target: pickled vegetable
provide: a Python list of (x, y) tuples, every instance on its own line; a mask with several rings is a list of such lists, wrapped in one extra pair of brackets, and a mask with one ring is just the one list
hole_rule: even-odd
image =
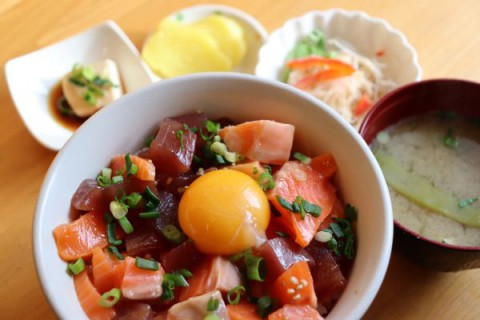
[(388, 184), (395, 190), (417, 204), (434, 211), (461, 223), (476, 227), (480, 227), (480, 209), (472, 206), (461, 208), (458, 205), (458, 199), (446, 192), (434, 186), (426, 179), (411, 173), (396, 160), (387, 154), (381, 151), (376, 151), (375, 155), (381, 167)]

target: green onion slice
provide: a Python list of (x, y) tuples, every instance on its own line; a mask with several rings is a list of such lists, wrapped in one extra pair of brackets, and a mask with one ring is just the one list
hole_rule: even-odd
[(109, 207), (110, 211), (112, 214), (116, 219), (120, 219), (126, 216), (128, 212), (128, 207), (120, 202), (115, 200), (114, 200), (110, 202)]
[(183, 233), (175, 226), (171, 224), (168, 225), (167, 225), (162, 229), (162, 233), (166, 239), (173, 243), (178, 244), (182, 242), (184, 238)]
[(443, 140), (444, 145), (452, 149), (456, 149), (458, 146), (458, 141), (454, 134), (452, 129), (450, 128), (449, 128), (446, 135)]
[(216, 298), (210, 297), (207, 304), (207, 311), (212, 312), (216, 311), (218, 308), (220, 304), (220, 300)]
[(264, 259), (262, 257), (256, 256), (251, 253), (251, 251), (246, 251), (244, 257), (244, 259), (247, 271), (247, 275), (248, 279), (262, 282), (263, 281), (265, 280), (266, 272), (266, 268)]
[(227, 296), (227, 300), (229, 304), (234, 305), (238, 304), (240, 301), (242, 294), (244, 294), (246, 291), (245, 287), (240, 285), (238, 286), (237, 286), (228, 291)]
[(118, 219), (118, 221), (121, 227), (125, 232), (125, 233), (129, 234), (133, 232), (134, 230), (132, 225), (129, 220), (128, 220), (126, 216), (122, 217), (123, 218)]
[(111, 252), (117, 259), (121, 260), (125, 260), (124, 259), (123, 255), (119, 252), (118, 248), (112, 245), (113, 246), (108, 246), (107, 249), (110, 253)]
[(68, 264), (68, 268), (74, 275), (78, 275), (79, 274), (85, 270), (85, 263), (83, 259), (81, 258), (79, 258), (79, 259), (72, 263), (70, 263)]
[(294, 154), (294, 158), (300, 161), (305, 164), (310, 164), (311, 162), (311, 158), (299, 152), (295, 152)]
[(121, 175), (115, 175), (117, 176), (113, 176), (112, 179), (112, 183), (115, 184), (119, 183), (123, 181), (124, 181), (123, 176)]
[(266, 172), (261, 173), (258, 178), (257, 181), (259, 185), (263, 191), (267, 191), (273, 189), (275, 186), (275, 182), (270, 172), (266, 171)]
[(135, 264), (137, 267), (145, 270), (158, 271), (160, 267), (158, 262), (153, 260), (144, 259), (140, 257), (136, 257)]
[(104, 293), (100, 298), (98, 302), (100, 306), (107, 308), (110, 308), (114, 306), (120, 300), (121, 296), (121, 290), (117, 288), (114, 288), (109, 291)]
[(141, 218), (148, 219), (155, 219), (160, 217), (160, 213), (157, 211), (151, 211), (149, 212), (145, 212), (139, 213), (139, 217)]
[(147, 186), (145, 191), (144, 196), (156, 206), (160, 203), (160, 200), (152, 190)]
[(122, 244), (122, 240), (116, 239), (116, 235), (115, 230), (116, 226), (114, 221), (107, 223), (107, 238), (109, 243), (113, 245), (117, 246)]
[(274, 299), (268, 296), (261, 296), (257, 301), (257, 314), (261, 316), (260, 317), (264, 318), (268, 316), (268, 315), (273, 309), (275, 303)]

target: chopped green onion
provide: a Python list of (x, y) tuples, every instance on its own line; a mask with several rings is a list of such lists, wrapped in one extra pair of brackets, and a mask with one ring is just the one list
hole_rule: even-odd
[(131, 156), (128, 152), (125, 156), (126, 169), (126, 173), (127, 177), (131, 175), (135, 175), (138, 171), (138, 166), (133, 163), (131, 157)]
[(458, 141), (454, 135), (453, 130), (450, 128), (449, 128), (446, 135), (443, 140), (444, 145), (452, 149), (456, 149), (458, 146)]
[(173, 243), (178, 244), (182, 242), (184, 238), (184, 236), (182, 232), (175, 226), (171, 224), (167, 224), (162, 230), (162, 233), (166, 239)]
[(266, 172), (261, 173), (258, 178), (257, 181), (259, 185), (263, 191), (267, 191), (273, 189), (275, 186), (275, 182), (270, 172), (266, 171)]
[(102, 175), (98, 175), (96, 179), (97, 183), (100, 187), (105, 188), (109, 187), (111, 184), (111, 179), (110, 179), (107, 177)]
[(253, 174), (257, 174), (258, 173), (258, 169), (259, 168), (255, 167), (253, 169)]
[(145, 147), (150, 148), (151, 144), (155, 138), (155, 136), (151, 135), (153, 136), (149, 136), (146, 138), (144, 143)]
[(73, 263), (69, 263), (68, 265), (68, 269), (75, 275), (77, 275), (79, 274), (85, 270), (85, 264), (83, 259), (81, 258), (80, 258)]
[(119, 252), (118, 248), (114, 246), (108, 246), (107, 249), (110, 252), (118, 259), (120, 260), (124, 260), (124, 259), (123, 255)]
[(279, 231), (276, 232), (276, 234), (280, 237), (285, 237), (283, 238), (288, 237), (290, 236), (287, 234), (287, 233)]
[(300, 196), (297, 196), (294, 201), (290, 203), (276, 194), (276, 198), (279, 204), (284, 208), (295, 213), (300, 213), (301, 218), (304, 219), (307, 213), (314, 217), (320, 217), (322, 210), (322, 208), (315, 204), (311, 203), (304, 199)]
[(112, 221), (108, 223), (107, 224), (107, 238), (109, 243), (116, 246), (122, 244), (122, 240), (116, 239), (115, 228), (116, 228), (115, 223), (116, 222)]
[(345, 206), (345, 215), (347, 219), (348, 220), (352, 221), (356, 220), (358, 216), (358, 212), (357, 208), (348, 203)]
[(147, 186), (144, 194), (147, 199), (150, 200), (156, 207), (160, 202), (160, 200), (152, 190)]
[(117, 288), (114, 288), (109, 291), (104, 293), (100, 298), (98, 302), (100, 306), (107, 308), (110, 308), (114, 306), (120, 300), (121, 296), (121, 290)]
[(184, 134), (182, 129), (178, 129), (180, 130), (177, 130), (175, 134), (180, 143), (180, 147), (182, 151), (184, 148), (184, 143), (183, 136)]
[(462, 209), (473, 204), (474, 202), (478, 201), (479, 198), (477, 197), (473, 198), (471, 198), (463, 199), (458, 202), (458, 207)]
[(220, 129), (220, 124), (212, 121), (211, 120), (207, 120), (205, 124), (206, 128), (209, 133), (214, 133), (216, 134)]
[(94, 94), (91, 90), (86, 90), (83, 94), (83, 99), (87, 104), (91, 106), (95, 106), (97, 103), (97, 99)]
[(231, 152), (227, 151), (223, 156), (228, 162), (233, 163), (237, 162), (239, 159), (238, 154), (235, 152)]
[(184, 287), (188, 287), (189, 285), (184, 276), (180, 274), (176, 273), (167, 273), (165, 274), (164, 275), (164, 279), (165, 279), (172, 282), (174, 285), (175, 286)]
[(141, 194), (137, 192), (134, 192), (129, 195), (130, 196), (125, 197), (123, 202), (130, 208), (135, 208), (139, 203), (142, 199), (142, 195)]
[(224, 158), (221, 155), (215, 154), (215, 158), (218, 164), (224, 164), (226, 163)]
[(75, 85), (80, 87), (84, 87), (85, 85), (85, 83), (80, 80), (76, 78), (71, 77), (67, 80), (69, 80), (69, 82)]
[(123, 218), (118, 219), (118, 221), (121, 227), (125, 232), (125, 233), (129, 234), (133, 232), (134, 230), (132, 225), (129, 220), (128, 220), (126, 216), (122, 217)]
[(121, 175), (115, 175), (117, 176), (113, 176), (112, 179), (112, 183), (115, 184), (119, 183), (123, 181), (124, 181), (123, 176)]
[(238, 261), (243, 258), (244, 258), (244, 252), (240, 252), (238, 253), (233, 255), (229, 257), (229, 261), (234, 262)]
[(275, 303), (274, 299), (268, 296), (261, 296), (257, 301), (257, 314), (261, 316), (259, 317), (266, 318), (268, 315), (273, 309)]
[(188, 283), (184, 277), (191, 277), (192, 273), (186, 269), (181, 269), (173, 273), (167, 273), (163, 275), (162, 290), (162, 295), (161, 297), (162, 301), (166, 301), (170, 300), (174, 298), (174, 293), (173, 291), (176, 286), (184, 287), (188, 287)]
[(107, 224), (115, 221), (115, 219), (111, 214), (110, 212), (106, 212), (103, 217), (104, 222)]
[(219, 155), (224, 156), (227, 151), (228, 151), (226, 146), (224, 143), (216, 141), (211, 144), (210, 149), (213, 152)]
[(90, 66), (87, 66), (83, 67), (81, 72), (83, 77), (88, 80), (91, 81), (94, 79), (95, 75), (95, 70)]
[(294, 158), (300, 161), (305, 164), (310, 164), (311, 162), (311, 158), (299, 152), (295, 152), (294, 154)]
[(210, 297), (207, 304), (207, 311), (212, 312), (216, 311), (218, 308), (220, 304), (220, 300), (212, 297)]
[(227, 296), (227, 300), (229, 304), (234, 305), (238, 304), (240, 302), (241, 296), (242, 294), (246, 292), (246, 290), (244, 286), (238, 285), (240, 286), (237, 286), (228, 291)]
[(248, 279), (262, 282), (265, 278), (266, 274), (266, 268), (264, 259), (262, 257), (256, 256), (251, 253), (251, 251), (246, 251), (244, 257), (244, 259), (247, 271), (247, 275)]
[(335, 236), (339, 238), (344, 236), (344, 234), (341, 227), (336, 223), (331, 222), (329, 226)]
[(116, 200), (114, 200), (110, 202), (109, 207), (110, 211), (112, 214), (117, 220), (122, 218), (126, 216), (128, 212), (128, 207), (120, 202)]
[(139, 213), (139, 217), (141, 218), (148, 219), (154, 219), (160, 217), (160, 213), (157, 211), (152, 211), (148, 212), (145, 212)]
[(146, 270), (156, 271), (159, 270), (160, 267), (158, 262), (153, 260), (144, 259), (140, 257), (136, 257), (135, 261), (135, 265), (139, 268)]
[(198, 132), (198, 128), (196, 126), (190, 127), (189, 127), (187, 123), (183, 123), (183, 126), (185, 130), (188, 130), (192, 132), (192, 133), (196, 133)]

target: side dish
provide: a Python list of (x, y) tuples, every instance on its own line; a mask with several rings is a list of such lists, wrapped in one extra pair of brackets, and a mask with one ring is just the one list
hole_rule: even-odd
[(62, 123), (73, 124), (77, 123), (81, 124), (86, 118), (90, 116), (104, 106), (121, 97), (123, 93), (119, 71), (115, 62), (109, 59), (106, 59), (86, 65), (75, 64), (72, 68), (62, 79), (59, 86), (54, 88), (51, 93), (50, 98), (51, 109), (53, 113)]
[(165, 18), (159, 25), (156, 31), (148, 37), (142, 51), (142, 58), (159, 77), (167, 78), (191, 73), (213, 71), (229, 71), (234, 69), (244, 58), (247, 48), (243, 29), (235, 20), (221, 14), (213, 14), (200, 20), (190, 23), (183, 22), (182, 16)]
[(88, 317), (94, 319), (188, 319), (192, 320), (245, 319), (263, 319), (278, 320), (287, 318), (322, 319), (334, 306), (347, 284), (356, 249), (355, 225), (357, 210), (352, 205), (343, 203), (333, 182), (337, 167), (334, 157), (329, 152), (311, 157), (294, 151), (295, 126), (268, 120), (259, 120), (235, 124), (224, 118), (212, 122), (205, 114), (195, 113), (162, 120), (155, 134), (146, 139), (145, 147), (134, 154), (114, 155), (108, 167), (103, 168), (95, 179), (88, 178), (81, 183), (71, 200), (73, 211), (72, 222), (55, 227), (53, 234), (60, 258), (67, 262), (80, 304)]
[[(282, 80), (321, 99), (339, 113), (349, 122), (356, 127), (360, 126), (361, 121), (367, 112), (379, 98), (396, 86), (395, 82), (383, 76), (382, 65), (374, 59), (368, 58), (357, 52), (346, 43), (334, 38), (328, 39), (318, 30), (314, 30), (292, 49), (286, 58)], [(383, 53), (377, 52), (380, 57)]]
[(379, 133), (372, 144), (372, 148), (385, 176), (391, 193), (395, 219), (410, 230), (434, 241), (461, 246), (480, 246), (480, 240), (480, 157), (480, 128), (478, 124), (463, 118), (452, 112), (437, 112), (405, 119)]

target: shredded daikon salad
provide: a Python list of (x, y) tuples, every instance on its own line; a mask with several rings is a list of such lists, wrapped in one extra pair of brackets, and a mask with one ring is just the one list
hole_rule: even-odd
[(314, 30), (291, 50), (287, 58), (283, 80), (288, 83), (315, 96), (333, 108), (355, 127), (359, 126), (364, 116), (374, 103), (389, 91), (396, 87), (396, 83), (392, 80), (385, 77), (383, 73), (384, 65), (375, 59), (368, 58), (358, 53), (347, 44), (335, 38), (326, 40), (323, 34), (319, 30)]

